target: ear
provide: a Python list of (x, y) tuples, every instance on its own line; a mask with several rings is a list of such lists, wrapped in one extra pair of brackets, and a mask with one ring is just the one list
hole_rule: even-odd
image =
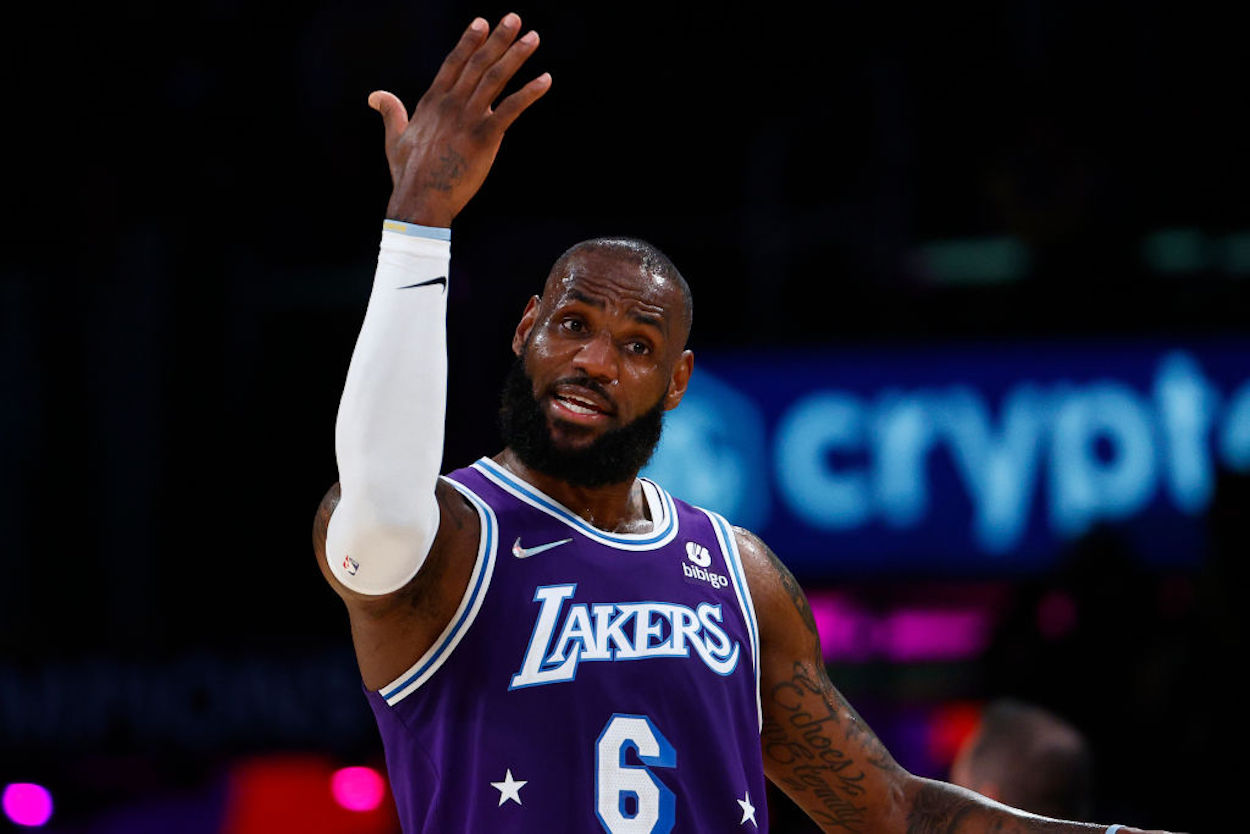
[(517, 356), (521, 356), (525, 344), (536, 321), (540, 299), (536, 294), (530, 298), (514, 333), (512, 344), (513, 353)]
[(686, 392), (693, 369), (694, 363), (694, 356), (692, 351), (685, 349), (674, 367), (664, 402), (664, 410), (671, 410), (677, 407)]

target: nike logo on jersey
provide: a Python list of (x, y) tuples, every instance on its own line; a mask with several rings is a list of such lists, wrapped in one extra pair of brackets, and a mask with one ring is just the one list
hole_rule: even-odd
[(514, 556), (519, 559), (523, 559), (551, 549), (573, 541), (572, 537), (529, 548), (523, 548), (521, 545), (521, 540), (519, 536), (514, 543), (512, 550)]
[(667, 657), (678, 658), (695, 655), (713, 671), (722, 676), (730, 674), (738, 665), (741, 644), (732, 640), (722, 626), (721, 604), (700, 603), (695, 610), (678, 603), (649, 602), (570, 604), (565, 610), (565, 602), (572, 598), (577, 586), (571, 583), (538, 587), (534, 598), (540, 608), (520, 670), (513, 675), (509, 689), (573, 681), (581, 661), (620, 661)]
[(399, 287), (399, 289), (403, 289), (412, 288), (442, 284), (444, 291), (446, 290), (447, 280), (446, 276), (440, 276), (426, 281), (425, 281)]

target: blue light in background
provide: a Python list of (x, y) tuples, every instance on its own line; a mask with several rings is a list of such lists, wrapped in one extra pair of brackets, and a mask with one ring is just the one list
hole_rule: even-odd
[(697, 496), (699, 505), (719, 512), (735, 523), (753, 529), (763, 528), (769, 521), (770, 487), (764, 474), (767, 468), (767, 436), (763, 415), (752, 399), (709, 373), (697, 373), (679, 408), (666, 414), (663, 440), (643, 473), (680, 497)]
[(989, 351), (954, 346), (918, 349), (702, 356), (685, 401), (668, 416), (663, 440), (647, 473), (687, 500), (715, 510), (759, 533), (790, 561), (812, 573), (869, 572), (922, 567), (931, 572), (1009, 572), (1044, 569), (1064, 543), (1101, 523), (1123, 523), (1139, 531), (1142, 557), (1159, 564), (1187, 564), (1197, 557), (1198, 518), (1211, 501), (1217, 465), (1245, 472), (1250, 466), (1250, 343), (1184, 347), (1104, 342), (1091, 344), (1012, 345)]

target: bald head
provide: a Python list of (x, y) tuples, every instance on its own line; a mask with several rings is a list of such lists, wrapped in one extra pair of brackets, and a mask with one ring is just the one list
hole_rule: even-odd
[(556, 261), (548, 275), (543, 292), (543, 301), (548, 302), (562, 290), (565, 282), (576, 269), (575, 265), (592, 257), (606, 257), (638, 266), (638, 281), (651, 283), (659, 292), (661, 298), (666, 298), (665, 305), (678, 327), (673, 340), (677, 347), (684, 347), (690, 332), (693, 316), (692, 294), (688, 284), (671, 260), (655, 246), (641, 239), (625, 237), (600, 237), (577, 243), (564, 252)]
[(986, 706), (978, 730), (957, 756), (951, 771), (951, 781), (1009, 805), (1038, 814), (1076, 820), (1085, 819), (1091, 804), (1091, 753), (1082, 734), (1063, 719), (1035, 705), (1008, 699), (1001, 699)]

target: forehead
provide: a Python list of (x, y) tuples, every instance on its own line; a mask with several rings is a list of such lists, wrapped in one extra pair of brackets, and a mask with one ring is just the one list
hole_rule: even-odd
[(548, 277), (543, 294), (544, 305), (551, 309), (558, 305), (579, 301), (602, 307), (614, 312), (639, 313), (668, 322), (679, 317), (683, 301), (681, 290), (672, 279), (646, 268), (641, 257), (632, 252), (607, 249), (577, 250), (556, 263)]

